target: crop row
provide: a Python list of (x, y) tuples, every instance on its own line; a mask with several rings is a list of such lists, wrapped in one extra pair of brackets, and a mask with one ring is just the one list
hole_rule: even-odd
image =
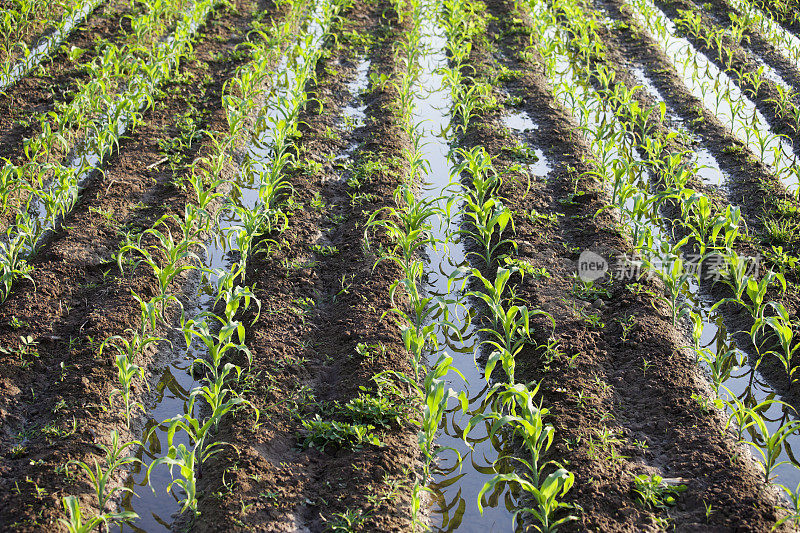
[[(188, 209), (181, 226), (190, 237), (175, 245), (165, 246), (166, 257), (176, 258), (166, 271), (172, 278), (182, 269), (174, 267), (191, 249), (203, 245), (191, 237), (205, 231), (224, 239), (227, 249), (236, 253), (237, 260), (222, 268), (203, 268), (215, 285), (210, 309), (180, 323), (188, 350), (197, 339), (202, 349), (195, 362), (203, 368), (204, 379), (192, 390), (186, 412), (166, 421), (169, 450), (165, 456), (154, 461), (148, 467), (148, 473), (160, 464), (167, 464), (171, 473), (176, 466), (180, 474), (173, 482), (180, 485), (185, 495), (183, 510), (197, 510), (197, 475), (200, 465), (219, 450), (221, 443), (213, 441), (213, 433), (224, 415), (240, 406), (251, 405), (239, 395), (240, 382), (246, 380), (252, 357), (246, 343), (247, 325), (236, 318), (254, 305), (261, 307), (246, 279), (248, 257), (264, 245), (259, 236), (279, 234), (284, 228), (282, 206), (288, 192), (282, 171), (291, 160), (290, 141), (296, 131), (298, 113), (308, 98), (305, 87), (311, 77), (332, 19), (341, 8), (341, 4), (322, 3), (312, 21), (314, 27), (289, 50), (285, 93), (275, 79), (270, 86), (274, 92), (267, 99), (258, 116), (252, 142), (267, 148), (267, 155), (259, 158), (251, 151), (242, 167), (242, 182), (253, 184), (258, 194), (255, 206), (228, 205), (220, 212), (205, 218), (205, 208), (220, 192), (214, 191), (226, 182), (221, 177), (223, 168), (232, 162), (233, 147), (244, 131), (246, 114), (252, 110), (264, 81), (270, 74), (266, 69), (275, 53), (275, 41), (269, 40), (254, 54), (255, 60), (248, 69), (242, 69), (231, 85), (237, 94), (226, 94), (229, 130), (217, 138), (217, 152), (211, 157), (208, 172), (195, 175), (193, 184), (199, 200), (197, 211)], [(128, 250), (138, 252), (147, 262), (151, 255), (141, 246), (130, 246)], [(195, 401), (200, 401), (209, 408), (209, 414), (204, 418)], [(186, 434), (188, 445), (179, 442), (175, 434), (182, 431)], [(290, 28), (287, 23), (278, 35), (288, 35)], [(242, 353), (246, 355), (246, 365), (237, 364)], [(154, 271), (160, 279), (166, 270), (162, 267)], [(197, 219), (209, 221), (211, 226), (197, 225)], [(255, 421), (259, 411), (254, 410)]]
[[(172, 289), (181, 273), (200, 268), (199, 256), (209, 233), (217, 231), (220, 212), (210, 211), (231, 184), (220, 176), (230, 165), (235, 147), (247, 126), (239, 112), (252, 111), (263, 94), (265, 81), (269, 79), (269, 70), (282, 41), (295, 25), (294, 17), (290, 17), (275, 33), (275, 38), (263, 38), (252, 48), (253, 60), (234, 77), (224, 98), (226, 102), (238, 102), (236, 109), (231, 109), (228, 136), (218, 135), (211, 154), (194, 164), (185, 184), (197, 195), (196, 203), (188, 204), (183, 215), (163, 217), (135, 241), (123, 243), (117, 255), (119, 265), (126, 270), (139, 264), (147, 264), (157, 279), (158, 293), (151, 299), (140, 298), (134, 294), (141, 311), (139, 327), (126, 332), (124, 336), (114, 335), (104, 340), (101, 350), (111, 352), (118, 369), (119, 384), (109, 399), (113, 407), (116, 394), (122, 397), (129, 426), (133, 409), (141, 406), (131, 395), (132, 385), (143, 378), (145, 371), (137, 363), (148, 348), (165, 341), (157, 332), (172, 321), (171, 305), (183, 309), (179, 294)], [(196, 501), (194, 469), (185, 465), (197, 460), (199, 464), (218, 445), (204, 441), (223, 415), (242, 402), (226, 384), (228, 375), (239, 368), (222, 365), (222, 358), (234, 345), (227, 341), (237, 338), (244, 342), (244, 330), (231, 316), (250, 306), (251, 300), (248, 290), (237, 282), (243, 274), (237, 262), (232, 270), (207, 271), (217, 280), (210, 305), (226, 302), (218, 316), (209, 311), (188, 320), (181, 311), (180, 333), (190, 345), (193, 337), (199, 337), (209, 352), (200, 357), (207, 367), (208, 381), (193, 389), (186, 414), (159, 424), (167, 426), (169, 448), (164, 456), (147, 465), (148, 473), (161, 464), (168, 464), (171, 473), (177, 464), (182, 476), (174, 481), (184, 489), (185, 509), (194, 508)], [(96, 489), (99, 514), (85, 518), (76, 498), (67, 496), (64, 501), (69, 517), (70, 527), (93, 527), (89, 524), (132, 521), (136, 514), (131, 512), (111, 512), (106, 505), (112, 494), (131, 490), (122, 488), (109, 489), (107, 482), (121, 466), (140, 461), (131, 459), (118, 460), (121, 453), (139, 442), (120, 444), (115, 431), (108, 450), (104, 469), (95, 462), (94, 473), (89, 476)], [(213, 408), (209, 419), (202, 418), (193, 406), (200, 398)], [(192, 435), (189, 447), (183, 443), (172, 442), (176, 432)], [(217, 322), (225, 319), (229, 329), (215, 327)], [(79, 463), (85, 472), (92, 470), (88, 465)], [(143, 442), (151, 438), (151, 433), (142, 436)], [(235, 231), (233, 227), (228, 233), (229, 238)]]
[[(486, 394), (490, 411), (474, 415), (464, 431), (465, 442), (472, 427), (490, 422), (489, 435), (506, 432), (523, 443), (524, 456), (501, 457), (495, 465), (497, 473), (485, 483), (478, 496), (478, 508), (481, 509), (481, 497), (504, 484), (519, 486), (525, 494), (522, 507), (512, 513), (512, 522), (516, 524), (521, 513), (533, 519), (535, 528), (545, 531), (553, 530), (577, 517), (563, 511), (573, 510), (573, 506), (562, 501), (574, 483), (574, 475), (556, 460), (548, 459), (555, 434), (555, 428), (544, 419), (550, 414), (538, 394), (538, 384), (519, 382), (516, 377), (516, 360), (526, 346), (535, 345), (532, 334), (532, 318), (540, 317), (555, 330), (555, 320), (545, 311), (527, 308), (515, 295), (515, 285), (531, 272), (530, 265), (515, 259), (517, 244), (512, 236), (515, 225), (513, 212), (504, 205), (500, 192), (506, 171), (499, 171), (484, 148), (477, 146), (469, 150), (462, 148), (456, 151), (459, 162), (451, 171), (454, 177), (464, 176), (467, 184), (457, 198), (464, 206), (462, 229), (457, 233), (473, 243), (475, 250), (469, 254), (477, 266), (463, 280), (463, 285), (472, 284), (478, 289), (467, 292), (466, 297), (479, 301), (486, 310), (486, 325), (479, 331), (484, 337), (480, 345), (488, 354), (484, 371), (489, 389)], [(486, 19), (478, 14), (481, 8), (475, 2), (446, 2), (443, 24), (446, 28), (448, 54), (451, 64), (444, 77), (451, 94), (456, 117), (460, 119), (460, 127), (455, 128), (454, 136), (467, 134), (471, 118), (486, 104), (487, 87), (484, 82), (470, 77), (468, 64), (471, 47), (486, 29)], [(499, 365), (504, 371), (505, 381), (495, 380), (494, 368)], [(509, 473), (498, 466), (505, 460), (513, 467)]]
[[(405, 41), (406, 75), (397, 86), (404, 127), (415, 148), (406, 152), (406, 166), (412, 171), (395, 192), (396, 207), (373, 213), (371, 225), (386, 232), (395, 243), (394, 251), (382, 257), (399, 265), (404, 275), (390, 287), (394, 301), (402, 294), (408, 305), (395, 307), (404, 341), (422, 385), (417, 394), (422, 398), (423, 414), (419, 438), (424, 457), (422, 481), (431, 477), (437, 456), (448, 449), (436, 445), (435, 437), (448, 408), (448, 400), (457, 399), (462, 409), (467, 410), (467, 397), (446, 386), (447, 373), (460, 374), (452, 356), (442, 352), (428, 370), (421, 364), (427, 354), (438, 354), (437, 328), (459, 337), (462, 330), (451, 321), (450, 308), (464, 305), (468, 298), (482, 301), (488, 310), (487, 327), (480, 329), (485, 338), (481, 344), (490, 351), (485, 373), (487, 382), (492, 383), (495, 365), (503, 368), (507, 379), (492, 384), (487, 395), (488, 410), (472, 416), (462, 436), (467, 443), (470, 431), (479, 425), (488, 425), (491, 434), (504, 432), (521, 437), (530, 456), (521, 462), (529, 468), (522, 476), (511, 472), (495, 474), (478, 493), (477, 507), (482, 510), (483, 495), (507, 484), (520, 485), (535, 503), (513, 513), (514, 522), (520, 512), (529, 513), (547, 530), (573, 518), (558, 516), (565, 506), (558, 501), (571, 487), (574, 477), (556, 462), (542, 460), (554, 438), (554, 427), (543, 422), (547, 409), (535, 407), (537, 391), (515, 380), (515, 358), (530, 341), (530, 316), (546, 314), (517, 304), (511, 296), (510, 278), (521, 271), (517, 268), (497, 268), (514, 244), (502, 235), (513, 227), (512, 215), (497, 195), (502, 180), (484, 149), (452, 151), (451, 180), (469, 177), (470, 186), (453, 196), (417, 198), (412, 191), (415, 183), (423, 183), (428, 165), (421, 150), (422, 126), (414, 123), (414, 81), (419, 78), (418, 66), (420, 45), (425, 16), (437, 21), (440, 15), (434, 7), (412, 2), (411, 28)], [(481, 19), (475, 20), (474, 7), (465, 2), (446, 3), (442, 21), (448, 38), (447, 47), (452, 63), (443, 72), (456, 114), (446, 137), (453, 145), (466, 131), (485, 87), (473, 84), (462, 75), (469, 54), (470, 42), (484, 27)], [(448, 284), (462, 282), (462, 287), (455, 299), (425, 294), (422, 288), (422, 277), (425, 267), (419, 253), (426, 247), (445, 247), (462, 237), (476, 245), (474, 262), (483, 267), (454, 271)], [(446, 232), (445, 240), (437, 241), (430, 229), (436, 216), (449, 221), (449, 209), (440, 205), (464, 205), (462, 229)], [(431, 490), (418, 480), (414, 485), (412, 510), (416, 526), (421, 527), (422, 491)], [(463, 291), (476, 280), (482, 289)]]
[[(105, 0), (89, 0), (82, 3), (64, 6), (54, 2), (30, 1), (18, 1), (15, 8), (5, 10), (0, 18), (0, 34), (2, 38), (0, 45), (0, 93), (5, 91), (51, 54), (87, 16)], [(32, 47), (19, 39), (24, 34), (29, 34), (44, 27), (50, 21), (40, 12), (48, 7), (57, 10), (64, 8), (62, 17), (39, 42)]]
[[(596, 154), (597, 177), (604, 179), (612, 190), (613, 206), (619, 209), (643, 261), (664, 282), (674, 323), (683, 317), (689, 317), (693, 325), (693, 346), (698, 361), (704, 361), (710, 370), (715, 389), (719, 395), (731, 368), (729, 358), (737, 356), (735, 352), (715, 354), (699, 345), (702, 332), (702, 320), (681, 296), (692, 280), (699, 285), (699, 275), (685, 270), (684, 250), (698, 251), (702, 257), (718, 253), (726, 262), (720, 270), (725, 283), (731, 287), (733, 297), (722, 300), (716, 305), (732, 302), (748, 309), (754, 321), (750, 334), (760, 359), (767, 355), (777, 356), (783, 363), (787, 373), (793, 373), (791, 341), (793, 331), (782, 303), (765, 301), (767, 287), (773, 283), (785, 283), (781, 275), (769, 272), (759, 279), (747, 274), (746, 264), (735, 251), (734, 244), (740, 234), (738, 209), (729, 207), (720, 214), (709, 209), (712, 202), (701, 193), (686, 186), (696, 178), (697, 167), (683, 163), (683, 157), (664, 149), (672, 133), (664, 137), (654, 132), (651, 123), (663, 120), (663, 105), (648, 109), (640, 107), (633, 98), (634, 91), (615, 81), (614, 71), (601, 63), (603, 52), (600, 39), (592, 40), (591, 23), (579, 27), (574, 16), (584, 9), (573, 2), (553, 3), (566, 14), (571, 38), (565, 41), (558, 39), (557, 19), (540, 20), (538, 41), (569, 46), (582, 57), (581, 67), (570, 67), (566, 55), (540, 47), (540, 53), (548, 53), (553, 60), (551, 76), (563, 80), (555, 86), (558, 98), (577, 112), (592, 141)], [(720, 396), (719, 406), (727, 406), (730, 421), (738, 422), (739, 439), (748, 428), (753, 432), (752, 444), (762, 460), (765, 481), (770, 482), (779, 463), (780, 443), (797, 429), (797, 421), (788, 422), (773, 432), (768, 429), (758, 413), (760, 406), (743, 406), (730, 392), (727, 398)], [(673, 203), (681, 215), (680, 226), (686, 236), (674, 243), (654, 222), (667, 203)], [(584, 80), (597, 84), (599, 90), (588, 89), (576, 94), (574, 79), (581, 79), (581, 72), (589, 72), (592, 77)], [(659, 180), (658, 189), (640, 187), (642, 167)], [(646, 154), (643, 162), (633, 155), (633, 147)], [(542, 4), (534, 4), (530, 13), (541, 13)], [(767, 309), (775, 310), (774, 316), (765, 315)], [(781, 487), (792, 494), (792, 487)], [(581, 45), (594, 42), (591, 47)]]

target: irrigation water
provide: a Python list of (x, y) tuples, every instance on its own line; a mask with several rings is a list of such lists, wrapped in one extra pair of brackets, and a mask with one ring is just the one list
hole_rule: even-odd
[[(737, 366), (728, 378), (721, 383), (749, 408), (777, 396), (776, 390), (754, 366), (747, 353), (738, 346), (734, 337), (725, 325), (733, 322), (725, 314), (721, 307), (711, 311), (716, 299), (709, 294), (707, 284), (700, 285), (692, 279), (684, 289), (684, 297), (701, 317), (703, 324), (702, 347), (709, 349), (715, 357), (724, 356), (732, 349), (736, 355), (731, 361), (736, 361)], [(557, 54), (555, 76), (550, 82), (555, 87), (562, 85), (576, 88), (583, 106), (592, 101), (588, 106), (590, 113), (578, 115), (579, 108), (573, 108), (566, 99), (561, 98), (560, 103), (571, 112), (582, 126), (587, 126), (590, 131), (599, 124), (614, 124), (617, 130), (621, 131), (622, 127), (614, 117), (596, 104), (601, 100), (591, 87), (581, 80), (579, 65), (573, 64), (567, 54)], [(800, 466), (792, 450), (800, 447), (800, 434), (794, 433), (783, 442), (780, 460), (789, 461), (775, 470), (775, 481), (793, 489), (800, 481)], [(778, 404), (773, 404), (759, 413), (764, 417), (768, 430), (772, 433), (788, 420), (798, 417), (791, 407)], [(658, 220), (642, 220), (655, 237), (663, 240), (668, 239), (670, 227), (663, 227)], [(747, 431), (752, 442), (758, 443), (760, 438), (755, 427), (748, 427)], [(555, 29), (551, 28), (546, 37), (550, 41), (559, 41)], [(585, 117), (588, 123), (581, 123), (581, 117)], [(658, 101), (660, 96), (656, 93), (652, 95)]]
[[(464, 442), (463, 432), (471, 416), (486, 408), (486, 394), (488, 387), (479, 360), (479, 337), (470, 320), (472, 312), (458, 304), (451, 304), (448, 309), (449, 317), (460, 328), (460, 336), (441, 326), (437, 331), (439, 350), (429, 354), (430, 363), (437, 361), (442, 350), (454, 358), (454, 365), (464, 376), (464, 380), (452, 371), (447, 377), (449, 386), (457, 392), (464, 392), (469, 399), (469, 413), (463, 413), (455, 400), (451, 403), (440, 427), (437, 444), (457, 450), (461, 458), (451, 451), (441, 454), (430, 487), (435, 495), (431, 507), (431, 525), (435, 531), (454, 531), (475, 532), (504, 531), (508, 529), (515, 504), (513, 496), (504, 488), (488, 496), (482, 516), (477, 507), (477, 497), (484, 484), (494, 472), (493, 463), (509, 444), (489, 435), (486, 426), (476, 427), (467, 438), (469, 445)], [(444, 52), (445, 39), (432, 14), (428, 16), (423, 28), (421, 70), (415, 101), (414, 123), (423, 123), (422, 132), (424, 158), (429, 165), (421, 194), (431, 197), (451, 196), (460, 185), (457, 176), (450, 176), (454, 160), (451, 155), (452, 139), (448, 136), (452, 103), (442, 75), (436, 70), (447, 65), (447, 58)], [(456, 234), (462, 219), (455, 218), (440, 227), (435, 224), (432, 233), (439, 245), (427, 248), (427, 290), (433, 295), (452, 298), (453, 294), (448, 288), (448, 279), (458, 268), (469, 265), (464, 243)], [(461, 286), (461, 280), (457, 280), (454, 286)]]
[[(156, 396), (148, 406), (148, 419), (144, 434), (150, 431), (148, 439), (138, 451), (138, 458), (148, 464), (166, 454), (169, 425), (163, 422), (182, 414), (202, 416), (202, 405), (194, 404), (192, 413), (188, 413), (190, 392), (198, 383), (191, 370), (196, 359), (205, 358), (205, 350), (201, 343), (194, 341), (186, 352), (178, 348), (184, 346), (181, 331), (173, 343), (177, 354), (165, 369), (156, 387)], [(171, 531), (180, 507), (179, 501), (184, 497), (183, 490), (175, 485), (165, 498), (165, 490), (173, 479), (166, 464), (153, 469), (148, 480), (146, 466), (138, 465), (126, 483), (139, 497), (127, 495), (124, 500), (125, 509), (137, 512), (141, 518), (130, 527), (136, 532)], [(325, 4), (324, 0), (300, 35), (313, 37), (308, 40), (298, 37), (297, 44), (306, 49), (290, 47), (293, 55), (284, 57), (280, 63), (280, 68), (274, 69), (261, 115), (267, 122), (283, 118), (291, 101), (287, 97), (296, 87), (296, 73), (305, 68), (312, 68), (318, 57), (314, 54), (322, 44), (326, 29), (320, 22)], [(206, 244), (206, 271), (193, 299), (193, 307), (185, 310), (190, 317), (213, 308), (218, 278), (214, 271), (230, 267), (230, 254), (236, 254), (237, 250), (231, 249), (223, 236), (242, 222), (233, 209), (223, 209), (224, 216), (219, 217), (217, 230)], [(257, 177), (270, 166), (273, 156), (271, 129), (267, 129), (252, 139), (246, 150), (247, 158), (253, 162), (253, 176)], [(231, 195), (231, 200), (241, 207), (256, 210), (260, 208), (260, 183), (257, 179), (252, 181), (240, 180), (237, 184), (240, 195)], [(183, 444), (189, 447), (193, 445), (186, 432), (177, 432), (173, 444)]]

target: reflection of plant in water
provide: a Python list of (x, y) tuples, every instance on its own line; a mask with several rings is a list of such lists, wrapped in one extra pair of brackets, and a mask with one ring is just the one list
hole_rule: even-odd
[(493, 463), (497, 472), (499, 463), (506, 460), (518, 462), (524, 470), (524, 474), (498, 472), (483, 485), (478, 497), (478, 506), (482, 513), (482, 496), (496, 489), (498, 485), (515, 484), (522, 488), (533, 501), (533, 506), (516, 509), (513, 515), (514, 522), (520, 513), (529, 513), (536, 518), (542, 531), (553, 531), (560, 525), (577, 518), (571, 515), (558, 517), (562, 510), (573, 509), (573, 505), (557, 501), (568, 492), (574, 482), (574, 476), (555, 461), (546, 461), (542, 459), (552, 444), (555, 434), (553, 426), (544, 422), (544, 418), (548, 413), (548, 409), (536, 407), (534, 401), (539, 386), (530, 391), (524, 384), (497, 384), (491, 390), (492, 406), (491, 413), (474, 415), (464, 431), (465, 440), (471, 428), (486, 421), (491, 421), (490, 435), (496, 434), (504, 428), (510, 429), (515, 436), (520, 437), (531, 459), (512, 456), (502, 457)]

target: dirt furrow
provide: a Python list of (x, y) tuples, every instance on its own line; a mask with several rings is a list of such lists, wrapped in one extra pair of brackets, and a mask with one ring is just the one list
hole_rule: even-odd
[[(558, 443), (552, 458), (563, 461), (576, 476), (575, 486), (566, 498), (582, 506), (581, 521), (566, 527), (571, 530), (635, 531), (657, 527), (656, 520), (668, 519), (677, 529), (718, 529), (737, 527), (766, 532), (776, 520), (776, 495), (758, 480), (758, 469), (743, 449), (721, 430), (725, 423), (720, 414), (703, 408), (692, 395), (709, 397), (707, 380), (682, 348), (687, 342), (683, 331), (674, 329), (657, 298), (661, 290), (656, 283), (621, 278), (599, 288), (610, 292), (576, 295), (575, 264), (581, 251), (590, 250), (608, 258), (630, 249), (608, 212), (594, 216), (607, 201), (606, 192), (585, 177), (587, 149), (573, 123), (553, 102), (539, 68), (518, 55), (526, 42), (525, 27), (511, 22), (518, 16), (509, 2), (489, 2), (489, 11), (501, 21), (492, 30), (505, 52), (500, 64), (511, 70), (507, 87), (539, 128), (529, 137), (548, 154), (555, 169), (546, 181), (537, 181), (525, 197), (526, 183), (508, 180), (504, 195), (517, 216), (516, 240), (520, 243), (519, 258), (538, 268), (544, 266), (550, 277), (527, 276), (516, 292), (525, 303), (553, 314), (558, 349), (527, 351), (519, 357), (528, 378), (539, 380), (552, 415), (549, 421), (557, 427)], [(668, 513), (648, 511), (634, 500), (633, 476), (644, 473), (679, 479), (689, 488)], [(484, 125), (470, 142), (485, 146), (494, 154), (509, 153), (508, 141), (498, 134), (491, 117), (484, 117)], [(548, 330), (543, 327), (539, 341), (546, 346)], [(500, 154), (496, 160), (508, 166), (513, 161)], [(492, 67), (484, 64), (485, 75), (491, 79)], [(707, 504), (717, 510), (706, 516)], [(591, 316), (604, 327), (592, 326)], [(534, 208), (541, 216), (528, 216)]]
[[(254, 260), (251, 274), (262, 302), (261, 315), (248, 331), (254, 356), (246, 396), (259, 409), (261, 420), (256, 427), (247, 412), (222, 423), (219, 440), (233, 443), (204, 467), (198, 531), (215, 531), (223, 527), (241, 530), (252, 528), (270, 531), (324, 530), (349, 519), (370, 531), (407, 531), (410, 523), (409, 483), (418, 452), (415, 427), (408, 422), (414, 416), (402, 385), (386, 373), (387, 383), (379, 386), (376, 376), (383, 372), (411, 372), (406, 353), (392, 320), (383, 314), (391, 309), (389, 286), (397, 276), (397, 268), (387, 263), (376, 264), (375, 250), (365, 249), (364, 226), (372, 211), (393, 203), (393, 191), (405, 169), (399, 167), (403, 136), (393, 117), (395, 93), (391, 85), (375, 86), (365, 95), (366, 123), (349, 133), (340, 120), (348, 95), (344, 84), (356, 76), (357, 54), (370, 43), (370, 75), (397, 76), (391, 48), (403, 29), (389, 3), (355, 3), (328, 58), (317, 67), (318, 82), (312, 89), (322, 106), (310, 105), (301, 117), (301, 138), (297, 142), (299, 162), (289, 175), (294, 191), (289, 228), (281, 237), (282, 242)], [(316, 418), (347, 423), (341, 407), (362, 394), (383, 396), (401, 410), (399, 420), (375, 429), (381, 445), (365, 443), (354, 447), (323, 440), (308, 448), (308, 432), (301, 423)], [(352, 158), (334, 158), (357, 143)], [(372, 246), (387, 246), (387, 241), (372, 242)]]
[[(138, 327), (139, 308), (130, 291), (147, 299), (157, 292), (155, 280), (144, 266), (120, 276), (113, 257), (126, 235), (133, 235), (150, 226), (162, 215), (182, 212), (192, 190), (181, 182), (192, 161), (213, 147), (208, 139), (177, 151), (168, 142), (180, 136), (190, 118), (194, 129), (217, 131), (227, 126), (221, 100), (224, 82), (248, 56), (235, 51), (245, 38), (258, 5), (246, 0), (214, 13), (195, 46), (193, 58), (182, 67), (180, 77), (166, 86), (157, 106), (146, 114), (141, 130), (121, 144), (121, 150), (109, 161), (104, 174), (87, 187), (80, 203), (64, 222), (64, 226), (34, 260), (33, 282), (20, 283), (0, 311), (2, 358), (2, 383), (8, 392), (2, 402), (2, 452), (0, 484), (5, 488), (0, 523), (13, 524), (21, 530), (49, 529), (61, 511), (60, 496), (85, 493), (90, 490), (83, 478), (63, 466), (71, 459), (88, 460), (99, 443), (106, 443), (111, 428), (128, 437), (124, 414), (115, 402), (109, 410), (109, 394), (117, 385), (116, 368), (107, 353), (98, 357), (99, 343), (112, 334), (122, 335), (128, 327)], [(139, 364), (149, 368), (153, 376), (165, 362), (154, 359), (155, 353), (148, 352)], [(22, 337), (31, 337), (33, 344), (24, 352), (19, 349)], [(146, 400), (148, 392), (138, 389), (135, 395)], [(266, 10), (267, 18), (280, 12), (273, 7)], [(166, 152), (172, 155), (172, 163), (163, 160)], [(84, 500), (84, 508), (91, 508), (90, 498)]]

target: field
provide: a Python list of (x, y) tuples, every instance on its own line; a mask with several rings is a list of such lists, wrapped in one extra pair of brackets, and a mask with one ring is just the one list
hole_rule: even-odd
[(800, 120), (800, 5), (794, 0), (361, 0), (0, 0), (0, 524), (2, 531), (765, 531), (800, 528), (800, 385)]

